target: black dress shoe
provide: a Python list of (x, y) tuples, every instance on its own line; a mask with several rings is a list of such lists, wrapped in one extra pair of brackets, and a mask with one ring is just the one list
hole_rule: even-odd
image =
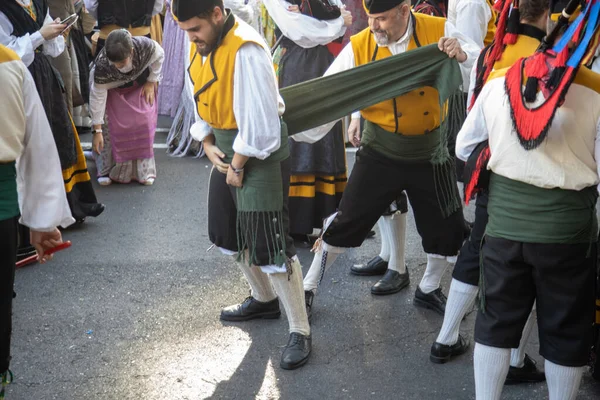
[(310, 321), (312, 317), (312, 305), (314, 298), (314, 292), (311, 290), (307, 291), (305, 291), (305, 302), (308, 319)]
[(385, 274), (388, 268), (388, 262), (383, 260), (381, 257), (377, 256), (372, 259), (365, 265), (364, 264), (358, 265), (353, 265), (351, 268), (351, 272), (353, 275), (364, 276), (368, 276), (381, 275)]
[(253, 319), (275, 319), (280, 317), (281, 313), (278, 298), (268, 302), (259, 302), (251, 296), (249, 296), (241, 303), (224, 308), (221, 312), (220, 319), (224, 321), (245, 321)]
[(541, 382), (546, 380), (545, 373), (537, 368), (537, 363), (531, 358), (526, 354), (524, 361), (524, 366), (520, 368), (515, 367), (511, 366), (506, 379), (505, 384), (509, 385), (511, 384), (526, 383)]
[(382, 279), (377, 282), (371, 289), (371, 293), (374, 295), (387, 295), (396, 293), (408, 286), (410, 282), (408, 270), (403, 274), (393, 270), (388, 269)]
[(292, 370), (300, 367), (307, 362), (311, 353), (312, 346), (311, 341), (311, 336), (306, 336), (295, 332), (291, 332), (288, 343), (283, 353), (280, 364), (281, 368), (288, 370)]
[(373, 238), (376, 234), (377, 233), (373, 230), (372, 230), (370, 231), (369, 231), (368, 235), (367, 233), (366, 239)]
[(445, 308), (447, 299), (443, 292), (441, 288), (439, 288), (430, 293), (426, 294), (421, 291), (420, 287), (417, 287), (415, 294), (414, 301), (414, 305), (432, 310), (443, 316), (445, 312)]
[(431, 348), (430, 357), (430, 361), (437, 364), (443, 364), (449, 361), (453, 358), (460, 355), (464, 354), (468, 350), (469, 346), (469, 342), (460, 335), (459, 334), (457, 343), (453, 345), (446, 345), (436, 342), (434, 342)]

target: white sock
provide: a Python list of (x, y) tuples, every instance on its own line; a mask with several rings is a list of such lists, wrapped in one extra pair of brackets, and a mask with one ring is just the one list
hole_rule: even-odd
[(388, 228), (387, 224), (385, 224), (383, 216), (378, 219), (377, 225), (379, 229), (381, 237), (381, 249), (379, 255), (380, 258), (385, 261), (389, 261), (390, 257), (390, 250), (389, 235)]
[(458, 340), (460, 324), (465, 315), (473, 306), (479, 290), (478, 286), (470, 285), (452, 278), (444, 316), (443, 325), (437, 338), (436, 342), (446, 345), (454, 345)]
[(328, 270), (337, 258), (343, 251), (331, 251), (331, 248), (329, 251), (321, 249), (316, 252), (311, 265), (304, 279), (304, 290), (307, 291), (313, 290), (316, 294), (316, 290), (320, 284), (326, 271)]
[(441, 280), (447, 268), (450, 264), (449, 257), (433, 254), (427, 254), (427, 265), (426, 270), (420, 283), (419, 287), (424, 294), (427, 294), (432, 292), (439, 288)]
[(270, 274), (271, 279), (276, 292), (285, 309), (288, 320), (290, 333), (295, 332), (306, 336), (310, 335), (310, 327), (306, 311), (304, 291), (302, 281), (302, 267), (296, 255), (292, 260), (292, 271), (291, 275), (284, 273), (280, 273)]
[(383, 224), (387, 225), (386, 231), (388, 232), (389, 250), (390, 248), (390, 256), (388, 264), (388, 268), (402, 274), (406, 273), (405, 254), (406, 221), (406, 213), (396, 212), (390, 216), (381, 217), (384, 219)]
[(476, 392), (476, 400), (499, 400), (509, 368), (510, 360), (510, 349), (492, 347), (476, 343), (474, 353), (474, 368)]
[(577, 395), (585, 367), (567, 367), (558, 365), (546, 360), (545, 363), (545, 372), (549, 393), (549, 400), (576, 400)]
[(525, 347), (528, 342), (530, 335), (531, 335), (535, 320), (535, 303), (532, 310), (524, 327), (522, 335), (518, 349), (511, 349), (511, 360), (510, 364), (512, 367), (521, 368), (524, 366), (525, 352)]
[(257, 266), (249, 266), (247, 262), (237, 262), (246, 278), (251, 288), (251, 294), (253, 298), (260, 302), (267, 302), (275, 299), (277, 296), (273, 289), (271, 282), (266, 274)]

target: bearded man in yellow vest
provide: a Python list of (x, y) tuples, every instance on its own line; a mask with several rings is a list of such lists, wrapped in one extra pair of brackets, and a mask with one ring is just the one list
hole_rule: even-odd
[(222, 0), (173, 1), (172, 13), (195, 47), (189, 70), (194, 87), (197, 110), (201, 120), (192, 127), (191, 133), (194, 138), (202, 141), (207, 156), (214, 166), (210, 177), (208, 206), (209, 234), (210, 241), (225, 254), (234, 255), (252, 289), (251, 296), (241, 303), (221, 310), (221, 319), (227, 321), (244, 321), (257, 318), (278, 318), (280, 314), (279, 300), (284, 304), (290, 327), (290, 337), (281, 359), (281, 368), (294, 370), (307, 362), (311, 351), (311, 339), (302, 284), (302, 270), (289, 232), (288, 199), (290, 176), (289, 150), (286, 125), (280, 118), (285, 108), (279, 93), (269, 48), (258, 32), (224, 8)]
[[(447, 143), (440, 127), (441, 115), (437, 89), (423, 86), (397, 98), (368, 107), (354, 115), (349, 130), (350, 141), (359, 146), (356, 162), (340, 204), (339, 211), (326, 220), (322, 241), (304, 282), (308, 308), (312, 308), (312, 300), (325, 271), (346, 248), (360, 246), (372, 227), (392, 202), (405, 190), (413, 209), (417, 226), (428, 261), (424, 277), (415, 292), (415, 304), (444, 313), (445, 297), (440, 287), (440, 280), (447, 268), (454, 263), (463, 240), (464, 228), (463, 218), (452, 159), (448, 157), (443, 163), (435, 165), (434, 158)], [(411, 12), (410, 1), (396, 0), (366, 0), (365, 5), (369, 19), (369, 27), (353, 37), (326, 73), (328, 75), (430, 44), (437, 44), (440, 49), (459, 61), (464, 82), (469, 79), (470, 70), (478, 54), (478, 46), (456, 32), (455, 28), (444, 19)], [(328, 125), (294, 135), (295, 140), (312, 142), (318, 140), (327, 132)], [(408, 272), (403, 263), (396, 263), (398, 270), (390, 273), (397, 286), (403, 288), (410, 284)], [(361, 141), (359, 130), (359, 115), (366, 120)]]

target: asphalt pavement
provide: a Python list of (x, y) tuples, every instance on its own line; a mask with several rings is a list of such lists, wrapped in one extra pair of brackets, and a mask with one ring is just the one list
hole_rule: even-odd
[[(96, 187), (97, 196), (107, 207), (103, 215), (63, 234), (74, 243), (72, 248), (56, 255), (54, 262), (25, 268), (17, 271), (12, 366), (16, 380), (8, 389), (7, 400), (59, 400), (256, 399), (474, 399), (472, 350), (449, 364), (436, 365), (429, 362), (429, 350), (441, 326), (442, 316), (413, 306), (414, 292), (424, 270), (426, 259), (411, 215), (408, 222), (407, 259), (412, 285), (395, 296), (373, 297), (369, 290), (378, 278), (350, 276), (349, 266), (366, 261), (379, 252), (379, 237), (367, 240), (361, 248), (346, 252), (326, 276), (314, 303), (312, 358), (302, 369), (286, 372), (279, 367), (279, 359), (288, 337), (286, 319), (225, 324), (218, 320), (221, 307), (241, 301), (248, 295), (248, 287), (232, 259), (209, 249), (206, 214), (209, 161), (202, 159), (168, 157), (163, 149), (156, 149), (158, 177), (152, 188), (136, 184)], [(545, 383), (504, 387), (503, 400), (548, 399)], [(578, 400), (600, 399), (600, 384), (586, 374)], [(461, 332), (471, 339), (476, 312), (470, 313), (462, 324)], [(534, 333), (527, 352), (543, 364), (538, 352), (538, 341)], [(306, 272), (312, 257), (305, 247), (298, 252)], [(447, 272), (443, 283), (446, 293), (451, 279)], [(156, 141), (164, 144), (165, 134), (158, 134)], [(472, 209), (466, 210), (467, 217), (472, 219)]]

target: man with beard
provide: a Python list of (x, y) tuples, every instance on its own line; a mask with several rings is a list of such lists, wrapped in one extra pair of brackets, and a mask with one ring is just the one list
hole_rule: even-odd
[(243, 303), (222, 309), (221, 319), (227, 321), (244, 321), (257, 318), (278, 318), (280, 314), (279, 299), (283, 304), (289, 321), (290, 331), (289, 341), (283, 353), (280, 365), (285, 369), (295, 369), (307, 362), (311, 351), (311, 333), (305, 308), (301, 266), (289, 233), (288, 196), (290, 173), (289, 151), (286, 124), (280, 119), (285, 107), (278, 91), (270, 50), (262, 37), (251, 27), (224, 8), (222, 0), (209, 0), (195, 1), (178, 0), (173, 2), (173, 14), (196, 47), (189, 70), (194, 87), (197, 110), (201, 120), (192, 127), (192, 136), (202, 141), (208, 158), (214, 164), (209, 184), (208, 215), (210, 241), (225, 254), (236, 256), (238, 263), (251, 287), (251, 295)]
[[(447, 149), (447, 134), (441, 127), (441, 108), (437, 90), (431, 87), (422, 87), (396, 98), (366, 108), (360, 112), (366, 123), (361, 141), (358, 117), (353, 119), (348, 132), (352, 143), (361, 146), (338, 212), (327, 219), (321, 244), (303, 284), (309, 304), (326, 270), (346, 248), (360, 246), (372, 227), (389, 205), (405, 191), (412, 205), (417, 226), (428, 261), (425, 273), (415, 292), (415, 304), (443, 312), (445, 304), (445, 297), (440, 287), (440, 281), (446, 269), (454, 263), (463, 240), (464, 223), (453, 163)], [(460, 36), (444, 19), (411, 12), (409, 0), (371, 0), (365, 2), (369, 18), (369, 27), (353, 37), (326, 73), (328, 75), (434, 43), (451, 57), (460, 61), (463, 82), (468, 81), (471, 67), (477, 56), (477, 47), (465, 38), (464, 51), (457, 38), (444, 36)], [(318, 141), (327, 131), (331, 123), (294, 136), (295, 140)], [(398, 263), (397, 284), (402, 287), (408, 286), (409, 277), (403, 263)]]

